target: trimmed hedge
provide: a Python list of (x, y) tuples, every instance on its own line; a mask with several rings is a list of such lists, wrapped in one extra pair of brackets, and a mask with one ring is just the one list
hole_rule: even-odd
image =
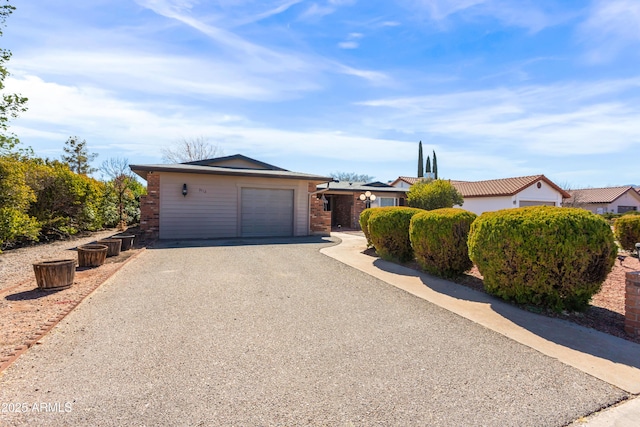
[(635, 251), (635, 244), (640, 242), (640, 216), (634, 215), (625, 215), (616, 219), (614, 223), (614, 229), (615, 237), (618, 241), (623, 249), (630, 251)]
[(471, 224), (477, 218), (476, 214), (462, 209), (452, 208), (444, 208), (415, 214), (412, 218), (410, 225), (410, 241), (417, 261), (425, 271), (443, 277), (454, 277), (460, 275), (471, 268), (473, 264), (469, 257), (468, 252), (467, 240)]
[(484, 285), (487, 292), (518, 303), (543, 306), (559, 311), (564, 309), (581, 310), (586, 308), (591, 297), (599, 291), (602, 283), (610, 272), (616, 258), (617, 248), (610, 226), (599, 216), (580, 208), (566, 208), (537, 206), (483, 213), (472, 225), (468, 241), (470, 257), (484, 277)]
[(369, 235), (368, 222), (369, 218), (374, 209), (380, 209), (378, 208), (367, 208), (360, 213), (359, 219), (359, 223), (362, 230), (365, 235), (367, 242), (367, 247), (371, 247), (372, 245), (370, 234)]
[(405, 207), (385, 207), (373, 209), (368, 220), (368, 228), (372, 244), (375, 248), (378, 255), (384, 259), (396, 261), (405, 262), (413, 259), (413, 253), (409, 236), (409, 227), (412, 216), (420, 212), (424, 211), (420, 209)]

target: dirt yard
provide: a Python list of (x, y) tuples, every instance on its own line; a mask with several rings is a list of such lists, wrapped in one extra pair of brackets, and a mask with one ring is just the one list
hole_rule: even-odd
[(0, 330), (0, 367), (23, 346), (29, 347), (37, 343), (38, 338), (79, 303), (85, 297), (105, 281), (129, 259), (143, 250), (137, 245), (132, 249), (121, 253), (117, 256), (107, 258), (105, 264), (96, 268), (76, 268), (74, 283), (70, 288), (58, 291), (42, 291), (38, 289), (32, 266), (33, 262), (55, 259), (77, 259), (76, 246), (89, 243), (117, 234), (118, 230), (112, 229), (69, 240), (11, 250), (0, 254), (0, 316), (2, 323)]

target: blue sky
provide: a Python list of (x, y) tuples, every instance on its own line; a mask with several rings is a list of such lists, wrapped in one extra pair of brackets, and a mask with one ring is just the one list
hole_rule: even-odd
[(322, 174), (339, 171), (369, 174), (382, 181), (416, 175), (418, 140), (423, 142), (426, 154), (436, 150), (440, 178), (475, 180), (539, 174), (574, 188), (640, 183), (640, 2), (636, 0), (360, 0), (97, 0), (85, 1), (15, 0), (16, 12), (8, 19), (1, 45), (13, 51), (5, 90), (29, 97), (29, 110), (12, 123), (11, 129), (40, 156), (59, 158), (65, 141), (73, 135), (86, 139), (90, 150), (99, 154), (96, 164), (111, 157), (127, 157), (132, 164), (161, 163), (161, 148), (181, 139), (205, 137), (229, 155), (239, 153), (295, 171)]

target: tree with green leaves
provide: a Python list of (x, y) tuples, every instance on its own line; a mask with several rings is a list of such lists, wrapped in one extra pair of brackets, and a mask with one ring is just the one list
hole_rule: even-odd
[(417, 177), (421, 179), (424, 175), (424, 171), (423, 166), (424, 168), (423, 154), (423, 150), (422, 143), (420, 140), (419, 144), (418, 163), (418, 172)]
[(464, 201), (462, 196), (458, 190), (448, 181), (444, 180), (421, 180), (412, 186), (407, 193), (407, 201), (409, 206), (422, 209), (429, 210), (444, 208), (451, 208), (456, 205), (461, 206)]
[(63, 162), (75, 173), (86, 175), (90, 174), (96, 171), (97, 169), (91, 167), (90, 163), (98, 156), (97, 154), (88, 152), (86, 140), (81, 140), (76, 136), (70, 138), (65, 142), (64, 151), (67, 154), (62, 156)]
[(434, 179), (437, 180), (438, 180), (438, 173), (437, 160), (435, 150), (433, 152), (433, 169)]
[[(2, 93), (0, 101), (0, 155), (9, 154), (20, 142), (16, 135), (8, 131), (10, 120), (18, 117), (18, 115), (26, 110), (26, 106), (27, 98), (23, 97), (18, 94), (8, 94)], [(5, 65), (11, 57), (11, 51), (6, 49), (0, 48), (0, 90), (4, 90), (4, 80), (9, 74)], [(5, 24), (7, 18), (16, 8), (7, 2), (0, 6), (0, 36), (3, 34), (1, 29)]]

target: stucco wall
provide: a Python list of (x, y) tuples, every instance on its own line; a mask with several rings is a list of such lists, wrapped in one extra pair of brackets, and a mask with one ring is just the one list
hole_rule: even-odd
[(562, 206), (562, 195), (555, 189), (543, 181), (540, 181), (541, 185), (539, 189), (535, 183), (512, 196), (486, 197), (469, 197), (465, 198), (462, 208), (475, 213), (479, 215), (486, 212), (519, 207), (522, 202), (531, 202), (543, 204), (552, 203), (556, 206)]
[[(272, 188), (294, 190), (294, 236), (309, 235), (309, 199), (306, 181), (244, 177), (172, 173), (161, 173), (160, 186), (160, 238), (195, 238), (236, 237), (240, 235), (240, 197), (242, 188)], [(182, 189), (183, 183), (187, 183), (188, 195), (183, 198)]]
[(472, 212), (478, 215), (482, 214), (484, 212), (517, 207), (513, 203), (513, 197), (509, 196), (503, 196), (501, 197), (481, 197), (465, 198), (462, 207), (464, 209)]

